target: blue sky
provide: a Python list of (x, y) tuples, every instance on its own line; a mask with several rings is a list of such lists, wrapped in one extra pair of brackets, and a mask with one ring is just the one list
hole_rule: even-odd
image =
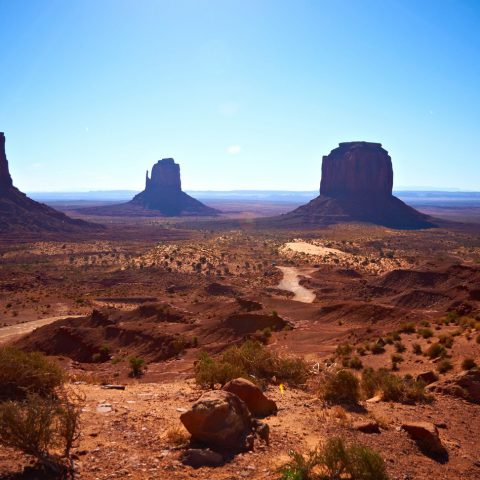
[(0, 45), (0, 131), (6, 132), (8, 157), (15, 184), (25, 191), (51, 191), (142, 188), (146, 169), (161, 157), (174, 157), (181, 165), (185, 189), (268, 189), (313, 190), (319, 186), (322, 157), (342, 141), (361, 140), (381, 142), (393, 158), (396, 186), (433, 186), (480, 190), (480, 2), (476, 0), (171, 0), (31, 0), (0, 0)]

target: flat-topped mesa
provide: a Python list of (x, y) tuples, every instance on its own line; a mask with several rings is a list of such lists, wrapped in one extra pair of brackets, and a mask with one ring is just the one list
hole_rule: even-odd
[(0, 194), (5, 190), (10, 189), (13, 185), (12, 179), (9, 172), (9, 168), (5, 148), (5, 136), (3, 132), (0, 132)]
[(380, 196), (391, 196), (393, 185), (393, 171), (391, 158), (386, 150), (378, 143), (357, 141), (340, 143), (338, 147), (331, 151), (329, 155), (323, 157), (322, 168), (322, 175), (320, 187), (320, 194), (329, 197), (346, 197), (371, 195)]
[(148, 177), (148, 172), (147, 170), (146, 185), (146, 190), (151, 189), (158, 189), (158, 188), (176, 191), (181, 191), (180, 166), (174, 162), (174, 158), (165, 158), (158, 161), (152, 168), (151, 178)]

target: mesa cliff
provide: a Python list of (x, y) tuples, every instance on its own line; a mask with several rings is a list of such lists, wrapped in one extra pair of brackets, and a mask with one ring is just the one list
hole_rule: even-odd
[(82, 214), (93, 215), (118, 216), (165, 216), (169, 217), (178, 216), (215, 216), (219, 211), (206, 205), (182, 191), (180, 172), (180, 165), (176, 163), (173, 158), (165, 158), (157, 162), (152, 168), (151, 177), (149, 177), (147, 170), (145, 189), (134, 197), (131, 201), (126, 203), (102, 207), (94, 207), (81, 209)]
[(87, 230), (97, 230), (103, 228), (99, 225), (93, 224), (80, 220), (73, 219), (62, 213), (44, 204), (34, 201), (14, 186), (10, 173), (5, 148), (5, 136), (3, 132), (0, 132), (0, 234), (8, 233), (6, 234), (25, 232), (35, 233), (46, 232), (81, 232)]
[(306, 225), (325, 225), (346, 222), (366, 222), (399, 229), (420, 229), (434, 226), (430, 218), (407, 205), (392, 194), (393, 180), (392, 160), (387, 151), (378, 143), (357, 141), (340, 143), (329, 155), (323, 157), (320, 195), (308, 203), (286, 214), (270, 219), (269, 223), (273, 226), (292, 227)]

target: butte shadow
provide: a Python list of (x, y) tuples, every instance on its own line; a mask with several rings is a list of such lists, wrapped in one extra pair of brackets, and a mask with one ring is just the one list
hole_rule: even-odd
[(323, 157), (320, 195), (308, 203), (288, 213), (275, 217), (260, 219), (256, 222), (257, 226), (284, 228), (312, 227), (351, 222), (364, 222), (399, 229), (422, 229), (436, 226), (431, 218), (410, 207), (392, 194), (393, 180), (393, 171), (391, 158), (380, 143), (358, 141), (342, 143), (328, 155)]
[(72, 218), (44, 204), (35, 201), (31, 199), (17, 188), (13, 184), (5, 151), (5, 134), (0, 131), (0, 234), (45, 233), (49, 232), (68, 233), (78, 233), (103, 230), (103, 226)]
[(153, 166), (150, 179), (147, 172), (145, 189), (127, 203), (107, 206), (83, 208), (77, 211), (87, 215), (112, 216), (163, 216), (167, 217), (190, 216), (215, 216), (221, 212), (205, 205), (181, 190), (180, 166), (171, 158), (166, 158), (159, 161)]

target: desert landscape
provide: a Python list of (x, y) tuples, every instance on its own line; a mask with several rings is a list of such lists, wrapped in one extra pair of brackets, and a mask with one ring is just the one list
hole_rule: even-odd
[[(433, 473), (441, 478), (478, 479), (480, 460), (478, 453), (480, 370), (480, 241), (478, 224), (434, 218), (387, 199), (382, 206), (393, 204), (393, 213), (371, 209), (380, 197), (390, 198), (392, 170), (390, 156), (371, 163), (371, 145), (353, 143), (347, 161), (369, 166), (378, 183), (366, 182), (369, 192), (342, 165), (347, 154), (337, 158), (323, 180), (320, 196), (306, 207), (273, 217), (259, 207), (257, 217), (213, 210), (214, 216), (199, 219), (191, 215), (171, 217), (151, 210), (149, 216), (102, 207), (66, 211), (79, 218), (71, 231), (52, 231), (50, 220), (42, 232), (30, 238), (22, 222), (13, 223), (0, 243), (0, 344), (5, 356), (40, 351), (65, 371), (64, 388), (76, 399), (78, 430), (68, 455), (68, 468), (56, 473), (34, 452), (0, 446), (0, 478), (50, 478), (67, 475), (76, 478), (306, 479), (323, 470), (321, 448), (367, 448), (365, 472), (340, 478), (426, 478)], [(407, 222), (409, 227), (392, 229), (381, 224), (388, 217)], [(344, 188), (324, 190), (330, 175)], [(208, 429), (202, 432), (201, 412), (209, 412)], [(347, 219), (341, 208), (356, 205)], [(22, 241), (11, 242), (17, 231), (22, 231)], [(78, 221), (89, 227), (79, 234)], [(48, 455), (57, 459), (55, 447)], [(172, 182), (181, 184), (177, 173)]]
[(69, 0), (1, 1), (0, 139), (0, 480), (480, 480), (480, 171), (477, 145), (480, 105), (480, 3), (475, 1), (293, 0)]

